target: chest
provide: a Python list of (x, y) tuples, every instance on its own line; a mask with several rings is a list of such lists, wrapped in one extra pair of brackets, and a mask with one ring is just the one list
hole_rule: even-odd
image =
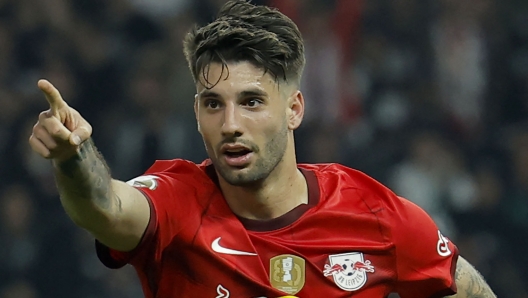
[(295, 297), (386, 297), (392, 290), (391, 286), (395, 277), (393, 247), (381, 231), (376, 220), (352, 218), (341, 218), (334, 214), (331, 221), (325, 221), (324, 218), (314, 217), (301, 220), (289, 227), (270, 232), (261, 232), (247, 231), (237, 220), (223, 218), (205, 217), (200, 226), (195, 229), (186, 229), (167, 246), (160, 257), (161, 268), (166, 271), (162, 276), (172, 277), (162, 283), (173, 286), (188, 292), (200, 293), (199, 297), (285, 297), (289, 295)]

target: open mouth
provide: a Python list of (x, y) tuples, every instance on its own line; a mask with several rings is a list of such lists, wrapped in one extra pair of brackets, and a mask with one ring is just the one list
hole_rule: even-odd
[(222, 151), (223, 156), (225, 161), (229, 166), (236, 167), (243, 167), (250, 163), (250, 161), (253, 151), (246, 147), (239, 145), (232, 145), (228, 144), (223, 146)]
[(251, 151), (247, 149), (241, 149), (239, 150), (228, 150), (224, 152), (224, 154), (231, 158), (234, 158), (241, 157), (250, 153), (251, 153)]

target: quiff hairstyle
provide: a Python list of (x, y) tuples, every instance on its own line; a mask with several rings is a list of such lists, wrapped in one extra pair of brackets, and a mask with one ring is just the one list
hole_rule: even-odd
[(228, 63), (247, 61), (271, 75), (277, 83), (293, 83), (299, 85), (305, 63), (304, 46), (300, 31), (294, 22), (276, 9), (265, 6), (257, 6), (250, 3), (246, 0), (229, 0), (220, 10), (214, 21), (202, 27), (192, 29), (186, 36), (184, 40), (184, 53), (195, 82), (199, 82), (207, 88), (213, 88), (218, 82), (210, 82), (207, 77), (210, 64), (216, 62), (222, 64), (222, 72), (226, 71), (229, 77)]

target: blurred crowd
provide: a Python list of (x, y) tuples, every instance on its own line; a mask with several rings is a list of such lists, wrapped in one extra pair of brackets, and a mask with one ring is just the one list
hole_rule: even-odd
[[(339, 162), (365, 172), (391, 187), (396, 193), (417, 203), (430, 213), (445, 234), (457, 244), (462, 255), (478, 268), (500, 297), (528, 298), (528, 75), (528, 1), (520, 0), (261, 0), (252, 2), (276, 6), (298, 23), (306, 42), (307, 65), (302, 85), (307, 107), (305, 119), (296, 136), (299, 162)], [(49, 162), (32, 153), (27, 141), (39, 113), (49, 107), (36, 86), (38, 78), (47, 78), (58, 87), (66, 101), (80, 112), (94, 127), (93, 139), (107, 161), (115, 178), (126, 180), (142, 174), (155, 159), (184, 158), (199, 162), (206, 158), (192, 109), (195, 87), (183, 56), (181, 40), (191, 25), (208, 23), (224, 0), (0, 0), (0, 181), (0, 298), (76, 297), (80, 298), (143, 297), (132, 267), (119, 270), (106, 269), (96, 258), (93, 239), (88, 233), (74, 226), (61, 208)]]

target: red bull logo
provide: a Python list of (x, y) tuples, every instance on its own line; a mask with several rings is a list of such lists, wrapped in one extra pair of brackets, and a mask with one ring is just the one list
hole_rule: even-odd
[(325, 266), (323, 272), (325, 277), (330, 276), (337, 273), (345, 271), (341, 264), (335, 264), (331, 266), (329, 264), (325, 264)]
[(352, 270), (356, 270), (362, 272), (369, 272), (373, 273), (374, 272), (374, 268), (371, 264), (371, 262), (367, 260), (366, 262), (358, 261), (354, 262), (352, 266)]

